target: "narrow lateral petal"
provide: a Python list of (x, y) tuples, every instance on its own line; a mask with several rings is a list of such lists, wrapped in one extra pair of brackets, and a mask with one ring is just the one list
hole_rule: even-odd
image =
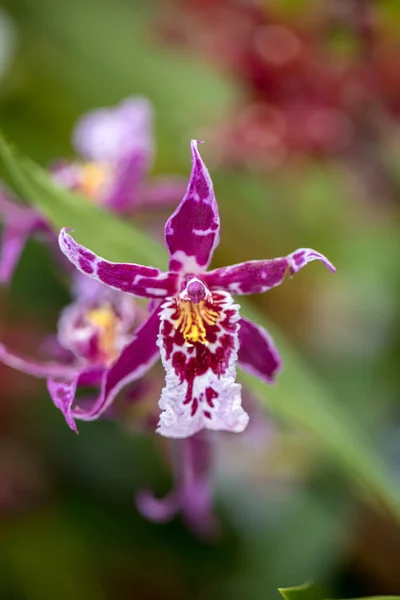
[(248, 416), (241, 406), (241, 386), (235, 382), (237, 355), (239, 343), (238, 338), (239, 321), (238, 305), (234, 304), (231, 296), (225, 292), (213, 293), (212, 301), (206, 301), (195, 306), (189, 301), (180, 305), (173, 299), (168, 299), (162, 306), (160, 334), (158, 340), (163, 364), (166, 370), (166, 382), (159, 404), (162, 411), (157, 432), (164, 436), (175, 438), (186, 438), (204, 429), (221, 430), (240, 432), (244, 430), (248, 422)]
[(256, 376), (269, 384), (273, 383), (281, 369), (282, 364), (280, 356), (270, 335), (265, 329), (242, 317), (240, 320), (239, 339), (238, 365), (246, 371)]
[(331, 272), (335, 273), (335, 268), (326, 257), (312, 249), (299, 249), (286, 257), (267, 260), (259, 260), (251, 261), (217, 269), (209, 272), (203, 275), (203, 279), (211, 290), (215, 290), (224, 289), (235, 295), (240, 295), (260, 293), (267, 291), (281, 284), (288, 272), (291, 276), (298, 272), (308, 263), (315, 260), (320, 260)]
[(7, 348), (4, 344), (0, 344), (0, 361), (10, 367), (17, 370), (32, 376), (40, 378), (46, 378), (51, 377), (71, 379), (75, 377), (79, 371), (76, 366), (66, 365), (54, 362), (43, 362), (31, 359), (13, 351)]
[(192, 170), (187, 191), (182, 201), (166, 223), (165, 230), (165, 240), (170, 253), (170, 267), (172, 271), (200, 272), (205, 271), (210, 262), (214, 251), (219, 242), (219, 230), (220, 226), (218, 208), (213, 189), (212, 182), (207, 169), (199, 154), (196, 141), (191, 141), (192, 155)]
[(77, 387), (90, 384), (83, 381), (83, 373), (77, 378), (67, 381), (53, 378), (48, 381), (48, 389), (53, 401), (62, 412), (69, 426), (76, 431), (75, 419), (90, 421), (99, 418), (108, 408), (123, 387), (141, 377), (155, 364), (159, 357), (159, 352), (156, 341), (159, 330), (159, 316), (157, 308), (136, 332), (132, 340), (122, 351), (119, 357), (109, 369), (105, 369), (102, 374), (100, 392), (91, 402), (85, 402), (85, 407), (81, 407), (75, 403), (75, 396)]
[(59, 234), (59, 244), (62, 251), (71, 263), (82, 273), (111, 287), (140, 297), (153, 298), (161, 298), (173, 295), (177, 292), (178, 275), (174, 273), (162, 272), (155, 268), (129, 263), (118, 263), (110, 262), (98, 256), (75, 241), (64, 227)]

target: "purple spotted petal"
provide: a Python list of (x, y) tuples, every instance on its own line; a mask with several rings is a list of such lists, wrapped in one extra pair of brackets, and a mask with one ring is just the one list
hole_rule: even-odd
[(63, 413), (69, 426), (76, 432), (75, 419), (90, 421), (99, 418), (110, 406), (121, 389), (126, 385), (143, 376), (159, 358), (159, 353), (156, 342), (159, 328), (159, 320), (158, 309), (156, 309), (139, 329), (137, 329), (132, 340), (122, 351), (119, 357), (111, 367), (103, 371), (99, 395), (89, 403), (85, 401), (85, 406), (80, 407), (75, 401), (77, 385), (84, 385), (80, 377), (68, 380), (53, 378), (48, 380), (48, 389), (53, 401)]
[(302, 248), (297, 250), (288, 256), (290, 263), (290, 274), (292, 275), (296, 273), (302, 269), (306, 264), (315, 260), (320, 260), (332, 273), (336, 273), (336, 269), (330, 261), (323, 255), (316, 251), (312, 249), (306, 248)]
[(331, 272), (335, 273), (335, 268), (326, 257), (312, 249), (300, 249), (285, 257), (268, 260), (259, 260), (236, 264), (228, 267), (223, 267), (204, 274), (203, 278), (205, 282), (211, 290), (215, 290), (224, 289), (235, 295), (239, 295), (261, 293), (279, 285), (282, 283), (287, 273), (293, 275), (302, 269), (305, 265), (314, 260), (320, 260)]
[(269, 384), (273, 383), (281, 369), (282, 364), (279, 354), (269, 333), (263, 328), (246, 319), (242, 318), (240, 320), (239, 341), (240, 345), (238, 355), (238, 363), (241, 368), (263, 380)]
[(117, 163), (133, 153), (137, 153), (143, 156), (149, 166), (153, 153), (152, 108), (148, 100), (140, 97), (132, 97), (125, 100), (115, 107), (99, 109), (91, 112), (80, 119), (77, 124), (73, 136), (73, 142), (79, 154), (89, 160)]
[(31, 359), (9, 349), (4, 345), (0, 343), (0, 361), (10, 367), (27, 374), (40, 378), (46, 378), (51, 377), (64, 378), (69, 380), (77, 376), (78, 370), (76, 366), (66, 365), (55, 362), (42, 362)]
[[(158, 340), (163, 364), (166, 370), (166, 382), (159, 404), (162, 411), (157, 432), (164, 436), (174, 438), (183, 438), (191, 436), (203, 429), (220, 430), (239, 432), (244, 430), (248, 422), (248, 416), (241, 406), (241, 387), (235, 382), (236, 374), (235, 366), (237, 361), (239, 318), (238, 307), (228, 293), (221, 291), (213, 294), (212, 299), (198, 309), (190, 303), (180, 305), (173, 299), (169, 299), (162, 305), (160, 335)], [(185, 331), (193, 330), (191, 323), (195, 323), (195, 332), (204, 327), (204, 343), (197, 341), (190, 343), (190, 338), (185, 337)], [(203, 311), (201, 319), (193, 311), (186, 320), (181, 320), (189, 306), (194, 310)]]
[(155, 268), (133, 264), (109, 262), (77, 243), (67, 232), (65, 228), (59, 234), (59, 244), (62, 251), (71, 263), (82, 273), (113, 288), (141, 297), (152, 298), (161, 298), (173, 295), (177, 292), (178, 274), (162, 272)]
[(192, 531), (202, 538), (209, 538), (215, 531), (216, 522), (212, 510), (211, 470), (212, 466), (212, 450), (210, 441), (202, 434), (197, 434), (193, 437), (175, 442), (175, 488), (164, 499), (157, 499), (149, 490), (144, 490), (137, 495), (137, 504), (140, 511), (146, 518), (158, 522), (165, 522), (171, 520), (179, 511)]
[(205, 271), (211, 260), (214, 250), (219, 242), (219, 216), (217, 203), (214, 194), (212, 182), (207, 169), (199, 154), (196, 141), (191, 141), (193, 165), (188, 187), (185, 195), (178, 207), (166, 223), (165, 230), (165, 240), (170, 253), (170, 267), (172, 271), (200, 272)]

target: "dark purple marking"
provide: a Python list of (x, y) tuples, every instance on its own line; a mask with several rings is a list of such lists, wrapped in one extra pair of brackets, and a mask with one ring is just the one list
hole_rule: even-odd
[(198, 407), (198, 400), (195, 398), (194, 397), (192, 402), (191, 409), (191, 416), (194, 416), (196, 414)]
[(211, 387), (207, 387), (205, 392), (206, 400), (208, 404), (211, 408), (214, 408), (214, 405), (213, 400), (218, 397), (218, 395), (216, 391), (212, 388)]
[(91, 263), (81, 258), (79, 260), (79, 266), (82, 271), (87, 274), (92, 274), (93, 272), (93, 268)]

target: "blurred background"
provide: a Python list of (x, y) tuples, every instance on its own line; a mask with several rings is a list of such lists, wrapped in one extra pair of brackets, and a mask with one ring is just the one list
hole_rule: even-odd
[[(333, 278), (316, 263), (278, 289), (250, 301), (271, 320), (290, 353), (300, 357), (296, 368), (317, 381), (313, 400), (317, 407), (322, 389), (345, 415), (348, 428), (364, 428), (368, 443), (389, 471), (393, 486), (400, 477), (400, 310), (399, 306), (400, 106), (400, 3), (396, 0), (70, 0), (0, 0), (0, 127), (22, 152), (44, 165), (73, 153), (69, 138), (76, 119), (92, 108), (113, 105), (129, 95), (147, 96), (154, 105), (157, 153), (153, 172), (189, 174), (188, 141), (192, 138), (207, 140), (201, 151), (212, 175), (221, 211), (222, 240), (215, 257), (214, 265), (285, 255), (298, 247), (313, 247), (327, 255), (338, 268)], [(47, 396), (45, 384), (1, 366), (0, 405), (0, 597), (9, 600), (240, 599), (278, 599), (277, 589), (313, 579), (323, 586), (328, 597), (337, 598), (400, 593), (400, 520), (380, 502), (370, 502), (370, 490), (325, 453), (309, 432), (263, 405), (251, 436), (218, 436), (215, 481), (215, 510), (221, 524), (219, 537), (213, 542), (198, 540), (178, 518), (165, 526), (147, 522), (136, 512), (134, 492), (150, 485), (160, 496), (171, 488), (171, 474), (158, 436), (137, 432), (134, 416), (121, 423), (106, 421), (81, 424), (78, 438), (69, 430)], [(0, 339), (34, 349), (45, 334), (54, 329), (60, 309), (70, 300), (46, 246), (30, 239), (10, 286), (0, 290)], [(288, 358), (285, 377), (291, 378), (291, 363)], [(290, 402), (296, 403), (296, 385)]]

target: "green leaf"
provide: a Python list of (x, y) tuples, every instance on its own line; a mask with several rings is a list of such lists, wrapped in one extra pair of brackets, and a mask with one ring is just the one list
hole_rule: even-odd
[[(316, 587), (307, 583), (296, 587), (288, 588), (280, 588), (279, 591), (285, 600), (322, 600), (322, 598)], [(355, 600), (400, 600), (400, 596), (381, 596), (377, 597), (376, 596), (372, 597), (352, 599)]]
[(313, 585), (306, 583), (299, 586), (288, 588), (279, 588), (279, 591), (285, 600), (321, 600), (316, 587)]
[[(319, 447), (323, 450), (369, 493), (369, 500), (378, 498), (386, 504), (400, 521), (400, 492), (395, 476), (390, 473), (381, 457), (374, 450), (356, 424), (341, 407), (324, 384), (309, 368), (265, 317), (241, 299), (243, 314), (269, 329), (274, 337), (284, 360), (285, 369), (277, 385), (268, 388), (256, 378), (243, 374), (244, 380), (261, 403), (277, 416), (308, 431)], [(107, 259), (142, 263), (164, 268), (166, 264), (166, 252), (161, 246), (132, 224), (128, 224), (107, 213), (73, 193), (61, 190), (55, 186), (46, 172), (29, 160), (17, 157), (5, 142), (0, 139), (0, 157), (21, 194), (46, 216), (55, 229), (66, 226), (76, 229), (76, 238)]]

